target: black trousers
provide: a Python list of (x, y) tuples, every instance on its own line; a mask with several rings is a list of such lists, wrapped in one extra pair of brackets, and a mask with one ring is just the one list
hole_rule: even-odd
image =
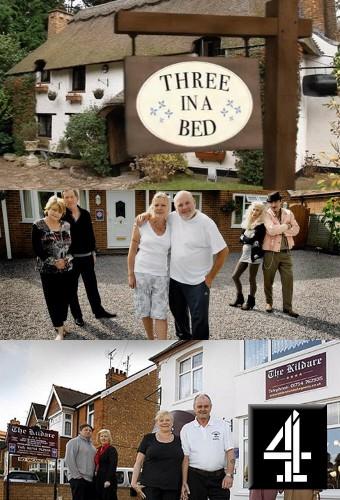
[(87, 295), (93, 314), (100, 314), (103, 309), (101, 303), (101, 299), (98, 290), (97, 281), (94, 268), (94, 260), (92, 255), (85, 257), (74, 257), (73, 262), (73, 284), (70, 302), (70, 307), (72, 315), (75, 318), (82, 319), (82, 313), (77, 294), (79, 277), (81, 276), (83, 280)]
[(94, 492), (93, 483), (82, 478), (80, 479), (72, 479), (70, 480), (70, 484), (72, 495), (72, 500), (94, 500)]
[[(176, 335), (181, 339), (209, 339), (209, 304), (210, 290), (204, 282), (197, 285), (189, 285), (170, 279), (169, 294), (169, 306), (175, 320)], [(190, 332), (190, 316), (192, 328)]]
[(154, 487), (146, 487), (142, 490), (146, 496), (146, 500), (179, 500), (180, 498), (180, 491), (174, 490), (165, 490), (160, 488)]
[(210, 500), (216, 499), (217, 500), (230, 500), (230, 489), (222, 489), (222, 483), (224, 476), (224, 472), (222, 471), (221, 475), (214, 475), (208, 476), (202, 475), (198, 472), (189, 467), (188, 474), (188, 484), (190, 491), (190, 500)]
[(42, 283), (43, 291), (46, 303), (51, 320), (54, 327), (61, 327), (66, 320), (67, 319), (68, 307), (70, 300), (70, 289), (72, 282), (72, 271), (62, 272), (64, 273), (47, 274), (40, 273)]

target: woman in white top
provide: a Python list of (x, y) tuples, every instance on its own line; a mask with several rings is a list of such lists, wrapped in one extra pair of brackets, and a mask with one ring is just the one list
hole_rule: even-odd
[(146, 332), (149, 339), (167, 339), (168, 292), (169, 280), (168, 257), (170, 246), (170, 230), (167, 224), (167, 218), (169, 211), (169, 199), (165, 193), (159, 192), (154, 195), (149, 209), (150, 217), (147, 223), (139, 227), (135, 223), (132, 235), (128, 257), (128, 279), (130, 288), (135, 289), (135, 301), (136, 313), (142, 320)]

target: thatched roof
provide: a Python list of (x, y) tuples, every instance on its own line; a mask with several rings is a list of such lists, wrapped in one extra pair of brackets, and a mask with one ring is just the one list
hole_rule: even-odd
[[(59, 69), (82, 65), (105, 63), (116, 61), (121, 61), (127, 56), (132, 54), (132, 44), (129, 35), (114, 34), (114, 14), (120, 10), (139, 10), (157, 12), (188, 13), (226, 15), (264, 15), (264, 3), (257, 0), (248, 0), (248, 2), (241, 2), (235, 0), (116, 0), (105, 4), (81, 10), (74, 17), (68, 25), (62, 32), (49, 37), (47, 41), (28, 55), (11, 69), (8, 74), (17, 74), (35, 71), (35, 61), (40, 60), (46, 61), (45, 70)], [(136, 55), (172, 55), (190, 53), (195, 37), (163, 36), (137, 36), (136, 41)], [(242, 45), (242, 41), (234, 39), (234, 43)]]

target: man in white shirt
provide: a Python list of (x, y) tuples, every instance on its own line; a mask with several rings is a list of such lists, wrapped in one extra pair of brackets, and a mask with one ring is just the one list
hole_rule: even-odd
[[(171, 249), (170, 272), (169, 305), (175, 320), (176, 335), (182, 340), (191, 339), (209, 339), (209, 302), (210, 288), (213, 280), (223, 265), (229, 251), (225, 242), (214, 221), (200, 211), (196, 209), (194, 197), (189, 191), (179, 191), (174, 198), (176, 212), (169, 213), (168, 220), (171, 230)], [(191, 319), (191, 331), (190, 326), (189, 311)]]
[(198, 394), (194, 401), (195, 420), (183, 426), (180, 434), (184, 457), (182, 469), (183, 474), (182, 497), (186, 498), (190, 494), (190, 500), (229, 500), (230, 496), (229, 488), (233, 486), (233, 476), (235, 464), (235, 460), (229, 427), (224, 420), (216, 418), (210, 416), (212, 405), (210, 397), (206, 394)]

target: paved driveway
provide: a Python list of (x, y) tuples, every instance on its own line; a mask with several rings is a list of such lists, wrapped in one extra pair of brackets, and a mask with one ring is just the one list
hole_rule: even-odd
[[(274, 287), (274, 304), (278, 309), (270, 315), (264, 311), (264, 301), (262, 273), (259, 269), (257, 301), (256, 310), (248, 312), (229, 307), (227, 303), (234, 299), (235, 293), (231, 278), (232, 271), (238, 258), (238, 254), (232, 254), (214, 283), (211, 295), (210, 310), (211, 339), (227, 338), (232, 339), (253, 338), (310, 338), (327, 339), (340, 337), (340, 257), (321, 254), (310, 251), (293, 251), (295, 278), (294, 307), (302, 315), (297, 319), (290, 318), (280, 312), (281, 303), (280, 282), (277, 277)], [(0, 339), (53, 339), (54, 335), (44, 302), (39, 275), (34, 269), (34, 263), (32, 259), (0, 261)], [(103, 303), (108, 310), (117, 312), (118, 316), (116, 320), (96, 320), (91, 313), (82, 282), (79, 288), (79, 296), (86, 323), (84, 328), (75, 327), (70, 317), (69, 324), (73, 331), (68, 338), (73, 339), (144, 339), (145, 335), (138, 320), (134, 317), (133, 292), (127, 287), (126, 256), (98, 256), (97, 275)], [(169, 338), (175, 338), (173, 323), (170, 312)], [(246, 274), (242, 280), (246, 285)], [(245, 286), (245, 294), (249, 290)]]

